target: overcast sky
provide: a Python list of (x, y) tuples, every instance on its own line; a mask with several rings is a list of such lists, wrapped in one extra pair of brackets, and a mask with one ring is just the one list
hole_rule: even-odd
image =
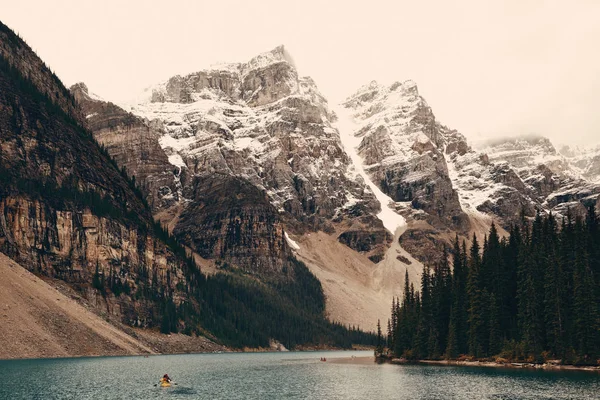
[(199, 1), (107, 0), (98, 1), (78, 0), (1, 1), (0, 19), (23, 37), (67, 85), (83, 80), (92, 91), (109, 100), (120, 102), (134, 97), (144, 88), (172, 76), (204, 69), (215, 63), (245, 61), (282, 43), (294, 59), (300, 74), (313, 77), (321, 90), (330, 100), (338, 102), (372, 79), (386, 83), (413, 79), (441, 122), (474, 138), (536, 133), (545, 135), (557, 142), (583, 145), (600, 142), (600, 1), (494, 1), (304, 0), (295, 2), (282, 0)]

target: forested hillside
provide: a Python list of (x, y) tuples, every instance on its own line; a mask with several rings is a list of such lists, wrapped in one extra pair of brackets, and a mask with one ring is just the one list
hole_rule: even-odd
[(470, 248), (456, 239), (451, 257), (446, 253), (440, 263), (423, 271), (420, 293), (407, 281), (403, 299), (394, 299), (388, 329), (388, 344), (392, 355), (409, 359), (454, 359), (460, 356), (469, 356), (479, 359), (491, 357), (532, 362), (557, 359), (570, 364), (597, 364), (600, 353), (600, 222), (594, 208), (590, 207), (586, 218), (568, 216), (558, 221), (551, 213), (545, 216), (538, 214), (531, 223), (523, 218), (520, 224), (513, 226), (508, 238), (500, 238), (494, 225), (483, 240), (474, 236)]

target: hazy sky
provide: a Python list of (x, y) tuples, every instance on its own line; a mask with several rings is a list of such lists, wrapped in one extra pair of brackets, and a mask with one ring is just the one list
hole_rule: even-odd
[(218, 62), (246, 61), (253, 56), (283, 43), (294, 59), (301, 75), (312, 76), (321, 90), (332, 101), (339, 101), (373, 79), (385, 83), (413, 79), (441, 122), (473, 138), (530, 133), (544, 134), (557, 142), (580, 144), (600, 142), (600, 1), (484, 1), (405, 1), (255, 0), (226, 1), (80, 0), (2, 1), (0, 19), (23, 37), (67, 85), (80, 81), (86, 82), (90, 90), (109, 100), (118, 102), (132, 98), (144, 88), (178, 73), (195, 72)]

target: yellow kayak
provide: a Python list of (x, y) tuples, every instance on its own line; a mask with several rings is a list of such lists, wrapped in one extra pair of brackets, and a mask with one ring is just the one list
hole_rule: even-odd
[(171, 383), (170, 382), (162, 381), (160, 384), (161, 387), (170, 387), (171, 385)]

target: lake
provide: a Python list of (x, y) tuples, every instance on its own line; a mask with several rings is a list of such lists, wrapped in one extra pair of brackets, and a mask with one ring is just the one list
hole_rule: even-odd
[[(287, 353), (237, 353), (135, 357), (113, 357), (0, 361), (0, 370), (3, 380), (0, 390), (0, 399), (326, 399), (330, 400), (343, 399), (600, 399), (600, 374), (587, 372), (522, 370), (445, 366), (398, 365), (361, 363), (335, 363), (334, 358), (367, 357), (373, 352), (291, 352)], [(165, 372), (178, 384), (169, 388), (154, 387)], [(320, 357), (326, 357), (328, 362), (321, 362)]]

